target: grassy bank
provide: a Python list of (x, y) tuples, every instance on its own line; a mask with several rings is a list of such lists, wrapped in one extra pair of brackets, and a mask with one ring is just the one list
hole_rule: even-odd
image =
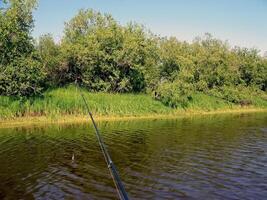
[[(267, 109), (267, 101), (257, 97), (253, 100), (253, 105), (246, 107), (242, 107), (226, 101), (222, 99), (198, 93), (199, 94), (194, 94), (192, 99), (188, 104), (186, 108), (179, 107), (175, 109), (165, 106), (160, 102), (155, 100), (148, 95), (142, 94), (120, 94), (98, 93), (90, 93), (84, 90), (83, 91), (91, 110), (97, 118), (117, 118), (148, 117), (162, 117), (160, 116), (173, 117), (179, 115), (199, 113), (215, 113), (226, 112), (255, 111)], [(38, 118), (43, 120), (48, 119), (52, 120), (67, 119), (81, 119), (86, 115), (85, 106), (81, 98), (79, 91), (73, 86), (68, 86), (70, 87), (51, 90), (46, 92), (43, 97), (24, 99), (16, 99), (9, 97), (0, 97), (0, 117), (2, 122), (17, 119), (17, 120)]]

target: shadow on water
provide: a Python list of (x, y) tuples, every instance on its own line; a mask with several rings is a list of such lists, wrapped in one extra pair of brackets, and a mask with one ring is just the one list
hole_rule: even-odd
[[(267, 195), (267, 114), (262, 112), (257, 114), (219, 115), (211, 115), (168, 120), (141, 120), (114, 122), (100, 122), (99, 127), (105, 141), (124, 182), (130, 197), (134, 199), (173, 199), (177, 198), (184, 199), (264, 199)], [(98, 145), (91, 124), (74, 125), (54, 125), (43, 127), (25, 127), (6, 129), (0, 129), (0, 199), (100, 199), (116, 199), (116, 192)]]

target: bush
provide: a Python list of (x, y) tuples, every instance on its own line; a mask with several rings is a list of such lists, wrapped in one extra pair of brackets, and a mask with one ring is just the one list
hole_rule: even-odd
[(42, 70), (41, 65), (41, 63), (30, 58), (20, 58), (6, 66), (0, 66), (0, 93), (1, 95), (12, 96), (31, 96), (35, 95), (40, 94), (43, 88), (44, 81), (45, 75)]
[(208, 95), (209, 94), (213, 96), (221, 98), (229, 102), (230, 102), (243, 105), (248, 105), (252, 104), (253, 94), (256, 95), (255, 90), (249, 90), (248, 88), (240, 86), (232, 87), (234, 86), (222, 86), (224, 87), (215, 88), (208, 91)]
[(173, 82), (167, 82), (159, 85), (158, 89), (155, 92), (156, 98), (162, 102), (164, 104), (173, 107), (178, 107), (180, 106), (185, 108), (188, 102), (191, 98), (191, 96), (193, 93), (193, 85), (188, 83), (177, 80)]

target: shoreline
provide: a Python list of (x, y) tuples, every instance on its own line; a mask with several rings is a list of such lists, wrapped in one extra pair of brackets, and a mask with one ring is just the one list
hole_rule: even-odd
[[(234, 109), (227, 109), (211, 111), (199, 110), (178, 110), (168, 114), (159, 114), (135, 115), (115, 116), (113, 115), (94, 115), (94, 119), (98, 122), (105, 121), (127, 121), (131, 120), (154, 119), (175, 119), (187, 117), (200, 116), (206, 115), (229, 114), (255, 113), (262, 112), (267, 112), (267, 108), (238, 108)], [(10, 128), (30, 126), (40, 126), (44, 125), (63, 124), (76, 124), (88, 122), (91, 123), (87, 115), (67, 115), (63, 116), (52, 117), (48, 116), (36, 116), (30, 117), (32, 116), (19, 117), (10, 119), (6, 119), (0, 120), (0, 128)]]

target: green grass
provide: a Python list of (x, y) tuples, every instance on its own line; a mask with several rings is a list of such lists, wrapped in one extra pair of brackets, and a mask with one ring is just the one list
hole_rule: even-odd
[[(208, 95), (201, 93), (195, 93), (194, 95), (193, 93), (192, 99), (188, 104), (187, 109), (193, 110), (210, 111), (222, 110), (239, 109), (245, 108), (247, 106), (242, 107), (241, 105), (232, 103), (220, 98)], [(252, 105), (251, 105), (248, 107), (254, 108), (258, 108), (267, 109), (267, 100), (264, 100), (263, 97), (257, 96), (252, 97), (254, 98), (250, 98)]]
[(193, 94), (192, 99), (193, 100), (189, 101), (187, 108), (193, 110), (212, 111), (224, 109), (232, 109), (236, 106), (232, 103), (231, 103), (219, 98), (200, 93), (195, 93), (197, 94)]
[[(55, 117), (70, 115), (80, 116), (86, 114), (85, 106), (79, 92), (73, 85), (65, 88), (60, 88), (51, 90), (44, 93), (43, 97), (30, 98), (26, 100), (20, 100), (9, 97), (0, 96), (0, 119), (8, 119), (27, 116), (44, 116)], [(128, 116), (140, 116), (163, 115), (171, 115), (176, 113), (179, 111), (185, 111), (181, 108), (174, 109), (164, 105), (160, 102), (155, 100), (148, 95), (142, 94), (120, 94), (98, 93), (90, 93), (82, 89), (83, 93), (88, 102), (90, 108), (94, 115), (101, 116), (119, 116), (123, 117)], [(188, 104), (186, 109), (196, 111), (210, 111), (235, 109), (241, 107), (218, 98), (206, 95), (200, 93), (196, 93)], [(259, 97), (255, 97), (253, 101), (253, 108), (267, 108), (267, 101)]]
[[(46, 92), (42, 98), (33, 98), (23, 101), (15, 100), (11, 98), (0, 96), (0, 118), (7, 118), (27, 116), (45, 116), (56, 117), (62, 115), (85, 115), (86, 113), (84, 102), (83, 102), (79, 92), (74, 86), (70, 86), (66, 88), (60, 88), (49, 91)], [(82, 90), (90, 108), (93, 113), (99, 116), (136, 116), (156, 114), (165, 114), (170, 113), (174, 110), (165, 106), (161, 103), (152, 99), (150, 96), (142, 94), (120, 94), (98, 93), (90, 93), (84, 90)]]

